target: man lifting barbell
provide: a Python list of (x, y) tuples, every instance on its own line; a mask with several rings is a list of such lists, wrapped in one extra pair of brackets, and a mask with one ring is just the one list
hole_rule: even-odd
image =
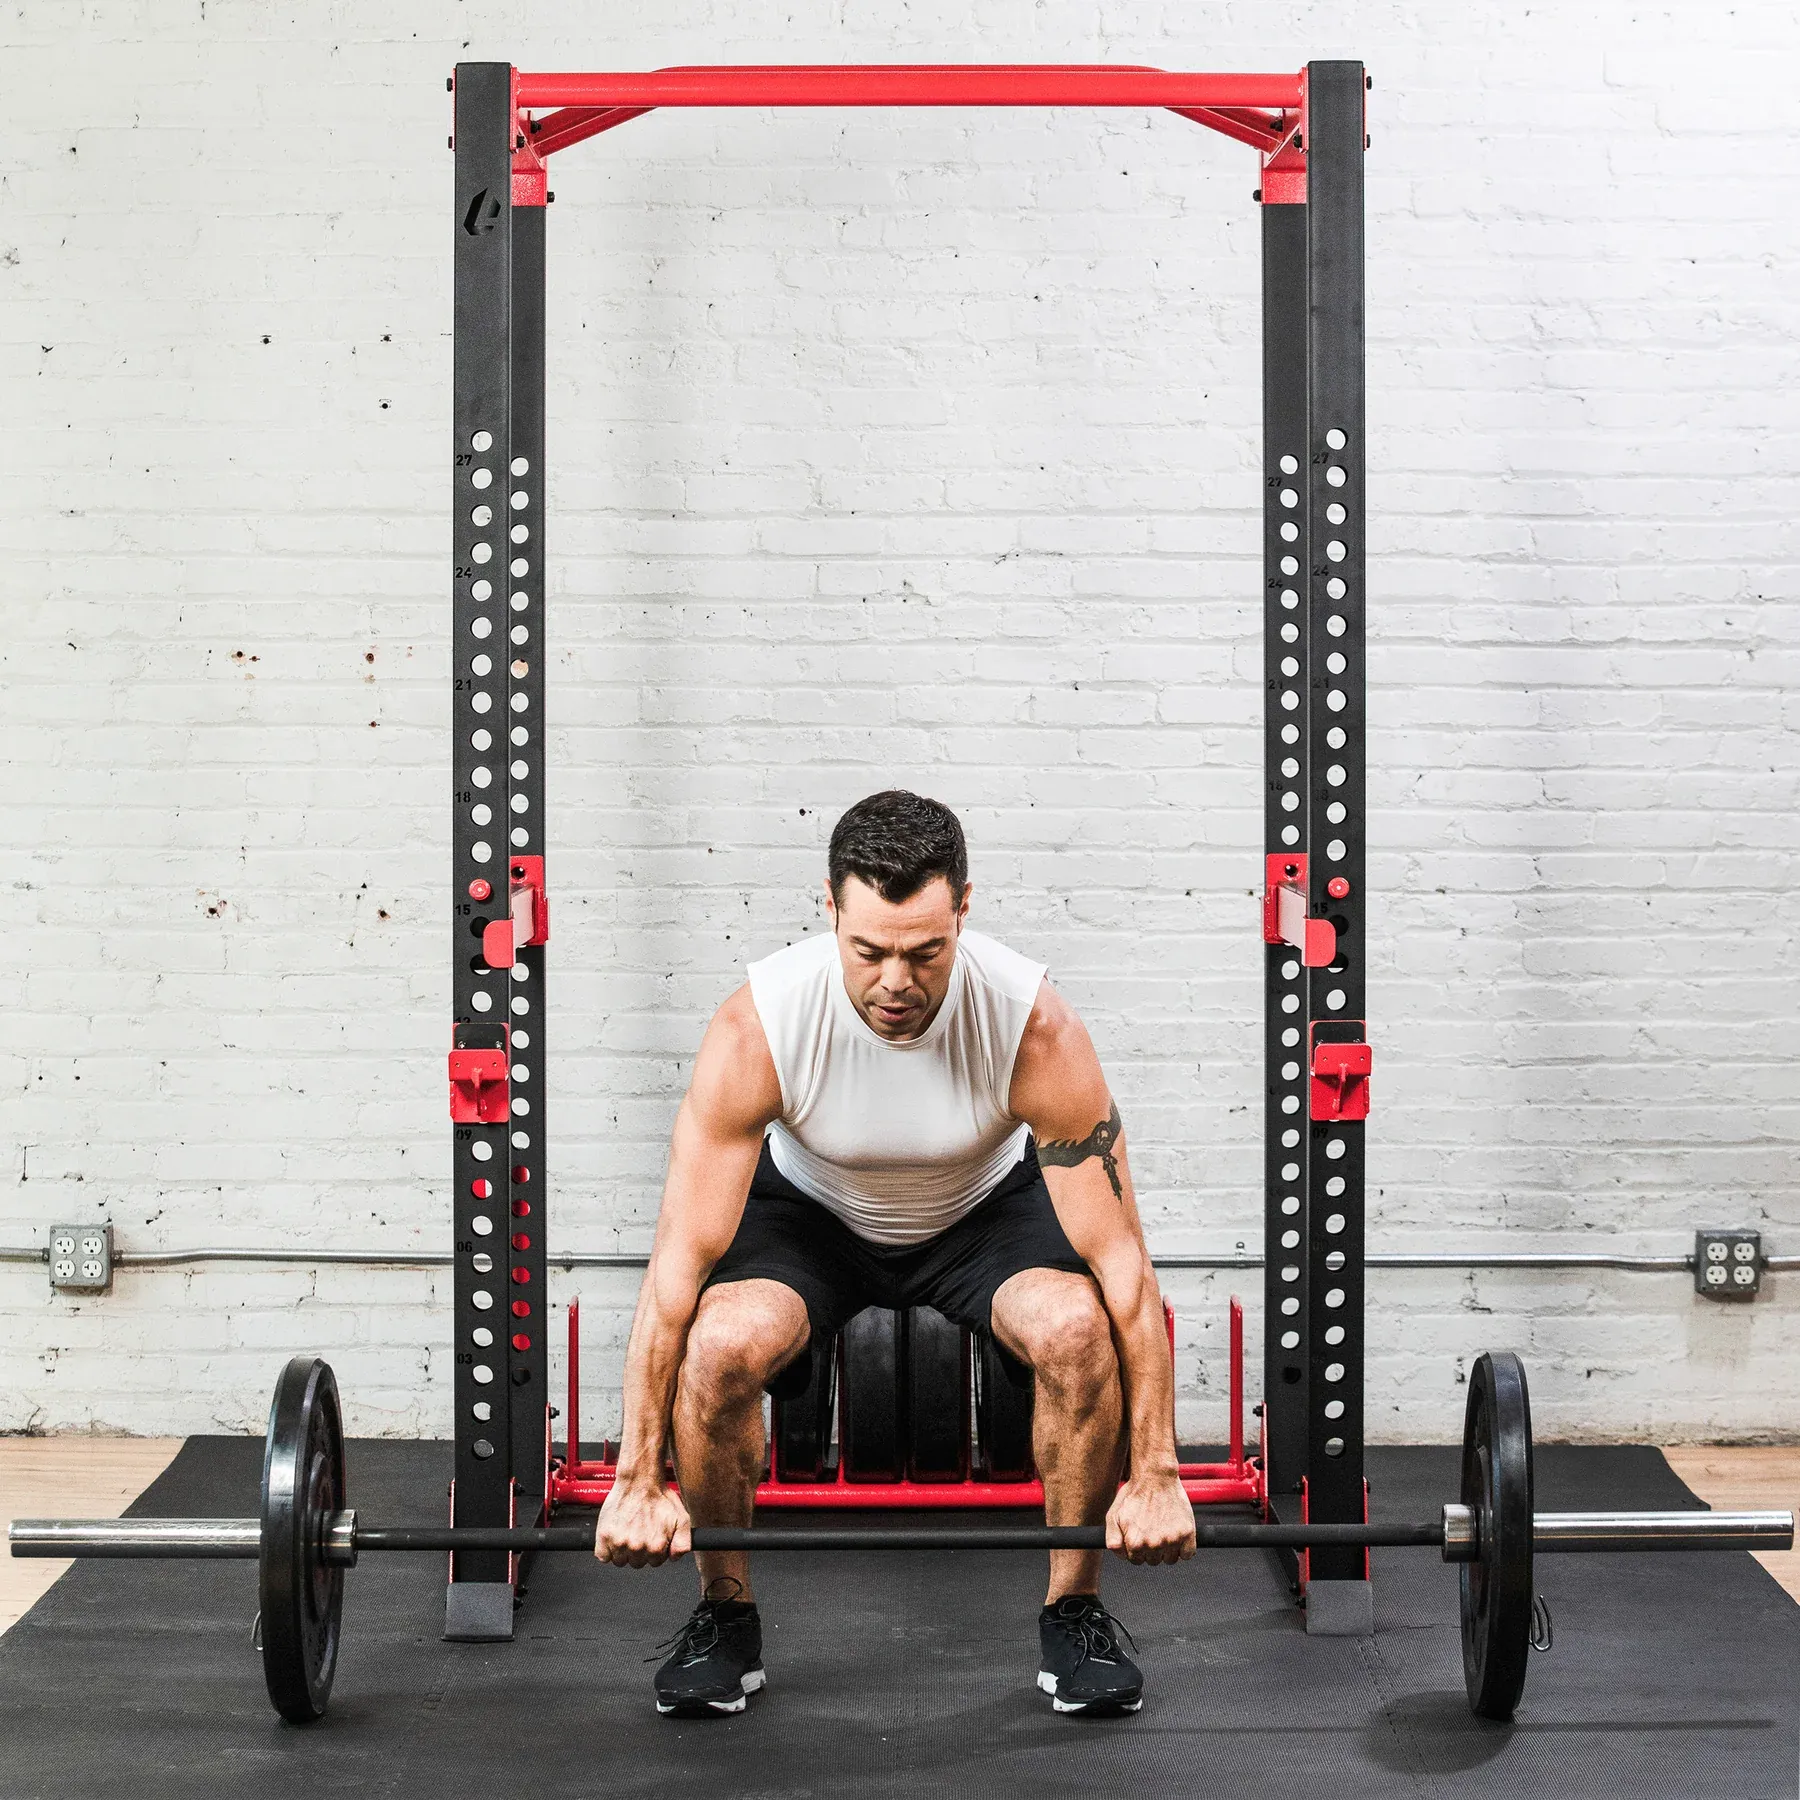
[[(827, 914), (832, 926), (756, 963), (707, 1028), (675, 1126), (659, 1221), (627, 1351), (618, 1471), (597, 1523), (595, 1555), (619, 1565), (650, 1566), (690, 1550), (690, 1526), (747, 1526), (764, 1457), (763, 1391), (864, 1307), (930, 1305), (966, 1327), (987, 1330), (1035, 1374), (1034, 1450), (1050, 1525), (1105, 1524), (1107, 1547), (1138, 1563), (1171, 1563), (1194, 1553), (1195, 1515), (1177, 1474), (1171, 1358), (1159, 1290), (1137, 1214), (1120, 1118), (1085, 1026), (1036, 964), (966, 926), (970, 896), (964, 833), (947, 806), (900, 790), (861, 800), (840, 819), (829, 842)], [(745, 1553), (699, 1552), (700, 1600), (654, 1680), (661, 1713), (737, 1712), (764, 1683), (760, 1621)], [(1141, 1707), (1142, 1677), (1099, 1597), (1100, 1552), (1054, 1550), (1040, 1628), (1040, 1686), (1063, 1713), (1130, 1712)], [(679, 1495), (664, 1480), (671, 1434)]]

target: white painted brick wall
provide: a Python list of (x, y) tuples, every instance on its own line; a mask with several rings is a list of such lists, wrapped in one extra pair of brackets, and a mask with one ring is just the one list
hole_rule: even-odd
[[(1788, 5), (1260, 6), (670, 2), (630, 27), (587, 7), (69, 0), (5, 9), (0, 177), (5, 1026), (0, 1052), (0, 1241), (40, 1242), (52, 1221), (110, 1218), (127, 1250), (214, 1242), (445, 1246), (446, 444), (450, 376), (447, 70), (460, 54), (555, 68), (723, 60), (1089, 59), (1248, 69), (1360, 54), (1370, 68), (1371, 1024), (1379, 1051), (1369, 1234), (1374, 1245), (1686, 1248), (1696, 1223), (1761, 1225), (1774, 1251), (1800, 1252), (1795, 1177), (1797, 538), (1796, 106), (1785, 69), (1799, 38)], [(1092, 1023), (1128, 1118), (1153, 1242), (1169, 1250), (1253, 1241), (1258, 1222), (1257, 234), (1251, 154), (1165, 116), (656, 114), (561, 159), (551, 222), (555, 1246), (644, 1246), (669, 1123), (702, 1022), (745, 960), (813, 926), (823, 839), (838, 808), (878, 784), (913, 783), (961, 808), (974, 841), (980, 922), (1050, 964)], [(128, 1274), (100, 1301), (49, 1299), (41, 1269), (0, 1266), (0, 1428), (258, 1429), (279, 1360), (315, 1345), (338, 1364), (357, 1431), (447, 1431), (447, 1280), (437, 1272), (261, 1267)], [(1752, 1309), (1707, 1307), (1670, 1276), (1376, 1274), (1371, 1280), (1371, 1435), (1452, 1436), (1460, 1359), (1491, 1343), (1527, 1352), (1542, 1429), (1571, 1436), (1746, 1437), (1800, 1432), (1800, 1307), (1789, 1275)], [(1220, 1431), (1226, 1278), (1177, 1274), (1185, 1431)], [(588, 1276), (592, 1423), (609, 1415), (631, 1281)]]

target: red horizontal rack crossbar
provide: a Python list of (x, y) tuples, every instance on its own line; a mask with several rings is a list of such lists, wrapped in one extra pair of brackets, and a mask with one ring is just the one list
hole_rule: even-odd
[(630, 108), (689, 107), (1084, 106), (1189, 109), (1241, 108), (1294, 109), (1301, 104), (1302, 80), (1298, 73), (1193, 73), (1111, 65), (950, 65), (797, 65), (679, 67), (647, 72), (518, 73), (516, 99), (520, 107)]
[[(949, 1482), (854, 1482), (839, 1480), (814, 1483), (764, 1481), (755, 1492), (756, 1507), (846, 1510), (897, 1509), (947, 1510), (1044, 1507), (1043, 1488), (1036, 1479), (1020, 1482), (953, 1481)], [(1195, 1504), (1261, 1506), (1264, 1496), (1259, 1467), (1254, 1461), (1246, 1464), (1194, 1464), (1181, 1466), (1181, 1478), (1189, 1500)], [(598, 1506), (604, 1502), (613, 1484), (614, 1467), (611, 1463), (581, 1462), (571, 1471), (553, 1464), (550, 1478), (549, 1511), (564, 1505)]]

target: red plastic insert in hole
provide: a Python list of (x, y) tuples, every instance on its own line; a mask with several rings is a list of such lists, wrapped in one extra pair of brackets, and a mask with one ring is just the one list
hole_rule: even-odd
[(528, 1351), (531, 1347), (531, 1340), (529, 1336), (523, 1333), (518, 1333), (512, 1337), (511, 1342), (514, 1349), (521, 1352)]
[(491, 898), (493, 890), (490, 882), (482, 878), (476, 878), (469, 883), (467, 890), (470, 898), (478, 902), (485, 902)]
[(515, 1266), (511, 1272), (511, 1277), (514, 1283), (521, 1285), (529, 1284), (531, 1277), (529, 1269), (521, 1266)]
[(531, 1240), (528, 1234), (522, 1232), (513, 1234), (510, 1240), (511, 1246), (514, 1250), (522, 1252), (530, 1248)]
[(511, 1210), (514, 1216), (521, 1217), (529, 1216), (531, 1209), (530, 1203), (522, 1199), (512, 1201)]
[(523, 1164), (514, 1165), (511, 1173), (513, 1182), (517, 1184), (528, 1183), (531, 1177), (529, 1167)]
[(1328, 882), (1327, 891), (1330, 897), (1339, 900), (1346, 898), (1350, 892), (1350, 884), (1346, 877), (1339, 876), (1333, 878)]
[(515, 1300), (511, 1305), (511, 1311), (516, 1318), (528, 1318), (531, 1313), (531, 1307), (529, 1302), (524, 1300)]
[(492, 1182), (485, 1178), (475, 1178), (470, 1185), (470, 1191), (475, 1198), (484, 1199), (491, 1197), (493, 1190)]

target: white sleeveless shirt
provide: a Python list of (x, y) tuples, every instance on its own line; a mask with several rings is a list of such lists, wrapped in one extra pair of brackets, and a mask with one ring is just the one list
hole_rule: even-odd
[(782, 1113), (768, 1133), (772, 1157), (782, 1176), (867, 1241), (884, 1246), (915, 1246), (941, 1233), (973, 1209), (1023, 1155), (1029, 1128), (1011, 1115), (1007, 1102), (1017, 1051), (1046, 969), (974, 930), (962, 930), (946, 998), (925, 1032), (905, 1042), (883, 1039), (859, 1014), (846, 991), (837, 943), (830, 932), (812, 935), (748, 967), (749, 985), (781, 1085)]

